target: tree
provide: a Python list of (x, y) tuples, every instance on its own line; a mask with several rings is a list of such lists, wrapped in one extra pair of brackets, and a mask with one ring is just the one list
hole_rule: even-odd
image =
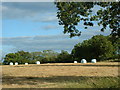
[(14, 53), (10, 53), (6, 55), (3, 62), (5, 64), (9, 64), (11, 62), (15, 63), (17, 60), (17, 55)]
[(110, 58), (113, 57), (115, 50), (114, 46), (112, 44), (107, 38), (106, 36), (100, 35), (95, 35), (97, 36), (93, 36), (91, 39), (83, 41), (82, 43), (79, 43), (75, 45), (73, 50), (72, 51), (72, 56), (78, 60), (80, 60), (84, 58), (88, 60), (89, 61), (91, 61), (91, 59), (95, 58), (100, 61), (101, 60), (105, 60)]
[(56, 62), (56, 60), (58, 53), (51, 50), (43, 50), (42, 55), (43, 57), (44, 55), (44, 62)]
[(66, 51), (62, 50), (60, 54), (59, 54), (57, 58), (57, 62), (71, 62), (72, 61), (70, 57), (72, 56)]
[[(108, 26), (111, 30), (111, 34), (116, 38), (119, 38), (120, 36), (120, 25), (119, 21), (120, 21), (119, 17), (120, 11), (119, 13), (120, 9), (120, 2), (88, 2), (90, 3), (86, 2), (55, 2), (55, 4), (58, 10), (57, 12), (57, 16), (59, 20), (59, 25), (63, 25), (64, 29), (64, 33), (69, 33), (70, 35), (70, 37), (79, 36), (81, 35), (81, 30), (79, 30), (75, 27), (77, 26), (79, 22), (83, 22), (83, 26), (84, 25), (86, 26), (83, 28), (87, 29), (87, 26), (94, 26), (94, 22), (92, 21), (98, 21), (98, 25), (100, 26), (100, 25), (104, 26), (101, 28), (101, 31), (104, 31)], [(99, 5), (97, 6), (103, 7), (99, 10), (98, 10), (96, 14), (94, 14), (92, 13), (92, 9), (95, 5)]]
[(14, 53), (17, 54), (18, 58), (17, 56), (17, 61), (21, 64), (23, 64), (27, 62), (30, 63), (31, 57), (30, 53), (29, 52), (21, 51), (16, 52), (18, 53)]
[(112, 46), (113, 45), (115, 49), (114, 56), (115, 59), (119, 59), (120, 57), (120, 40), (118, 39), (114, 40), (116, 39), (110, 35), (106, 37), (108, 38), (107, 39), (111, 42), (112, 42)]
[(30, 53), (31, 57), (31, 60), (34, 60), (39, 61), (37, 60), (41, 61), (43, 59), (42, 52), (32, 52)]
[(5, 56), (3, 64), (4, 63), (5, 64), (9, 64), (11, 62), (15, 63), (16, 62), (20, 63), (18, 64), (23, 64), (27, 62), (29, 63), (33, 63), (32, 59), (31, 61), (31, 56), (29, 52), (19, 51), (15, 53), (10, 53)]

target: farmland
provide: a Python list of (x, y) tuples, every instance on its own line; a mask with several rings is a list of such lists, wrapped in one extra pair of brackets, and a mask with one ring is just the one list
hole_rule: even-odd
[(14, 66), (4, 65), (2, 67), (2, 79), (3, 77), (2, 83), (2, 87), (5, 88), (110, 88), (114, 87), (118, 88), (118, 80), (120, 80), (118, 73), (119, 73), (118, 66), (119, 68), (118, 62), (100, 62), (96, 63), (88, 63), (84, 64), (78, 63), (59, 63), (43, 64), (37, 65), (33, 64), (27, 65), (12, 65)]

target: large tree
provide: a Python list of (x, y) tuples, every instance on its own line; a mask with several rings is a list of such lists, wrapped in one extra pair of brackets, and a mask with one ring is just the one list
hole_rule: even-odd
[[(83, 22), (83, 26), (84, 25), (86, 26), (83, 28), (87, 29), (87, 26), (94, 26), (94, 21), (97, 21), (99, 26), (102, 25), (101, 31), (103, 31), (108, 27), (110, 28), (112, 36), (113, 36), (118, 39), (120, 36), (120, 22), (119, 24), (120, 18), (119, 20), (120, 16), (120, 2), (55, 2), (55, 4), (58, 10), (57, 12), (57, 16), (59, 20), (59, 24), (62, 25), (63, 25), (64, 29), (64, 33), (69, 33), (70, 35), (70, 37), (79, 36), (81, 35), (81, 30), (76, 27), (77, 26), (79, 22)], [(96, 14), (92, 12), (95, 5), (97, 5), (101, 7), (101, 9), (97, 11), (97, 13)]]
[(21, 51), (19, 51), (15, 53), (9, 53), (5, 56), (3, 64), (4, 63), (5, 64), (9, 64), (11, 62), (15, 63), (16, 62), (20, 63), (18, 64), (23, 64), (27, 62), (30, 63), (32, 63), (31, 56), (29, 52)]
[(15, 63), (17, 61), (17, 57), (19, 57), (14, 53), (10, 53), (6, 55), (3, 62), (5, 64), (9, 64), (11, 62)]
[(91, 39), (83, 41), (82, 43), (79, 43), (75, 45), (73, 50), (72, 51), (72, 56), (77, 60), (83, 59), (84, 58), (88, 60), (89, 61), (91, 61), (91, 59), (96, 58), (98, 60), (105, 60), (109, 59), (113, 57), (115, 53), (114, 54), (115, 50), (114, 46), (113, 46), (111, 41), (109, 41), (107, 37), (102, 35), (95, 35), (97, 36), (93, 36)]

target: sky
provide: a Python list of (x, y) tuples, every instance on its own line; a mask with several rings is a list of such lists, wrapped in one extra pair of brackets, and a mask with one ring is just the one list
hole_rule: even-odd
[[(58, 20), (56, 16), (57, 9), (54, 4), (53, 2), (2, 2), (0, 5), (0, 12), (2, 12), (2, 16), (0, 19), (1, 22), (2, 20), (2, 34), (0, 38), (0, 41), (2, 41), (2, 44), (0, 44), (0, 53), (1, 51), (3, 56), (7, 54), (8, 53), (13, 53), (22, 50), (32, 52), (36, 51), (49, 50), (53, 50), (57, 52), (60, 52), (61, 50), (65, 50), (69, 52), (69, 54), (74, 47), (75, 43), (76, 44), (92, 37), (92, 36), (101, 34), (104, 35), (109, 35), (111, 31), (107, 30), (105, 32), (101, 32), (100, 29), (102, 27), (95, 25), (94, 27), (90, 27), (86, 30), (83, 29), (83, 25), (79, 24), (78, 27), (78, 29), (82, 29), (82, 35), (79, 37), (69, 38), (69, 34), (63, 34), (63, 26), (62, 26), (58, 24)], [(95, 11), (100, 7), (95, 7), (94, 11)]]

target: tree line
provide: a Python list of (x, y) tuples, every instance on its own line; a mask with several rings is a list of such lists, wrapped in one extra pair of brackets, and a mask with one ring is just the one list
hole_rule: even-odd
[(20, 63), (18, 64), (23, 64), (27, 62), (27, 63), (32, 64), (33, 64), (37, 61), (40, 61), (42, 63), (69, 63), (74, 61), (75, 60), (80, 62), (80, 60), (84, 58), (85, 59), (89, 62), (94, 58), (98, 60), (96, 61), (102, 61), (112, 59), (117, 59), (119, 58), (120, 50), (120, 41), (118, 41), (114, 42), (114, 41), (110, 35), (109, 36), (97, 35), (87, 40), (85, 40), (81, 43), (76, 44), (72, 50), (71, 53), (67, 53), (69, 52), (63, 50), (59, 53), (52, 50), (45, 50), (38, 52), (31, 52), (19, 51), (15, 53), (8, 53), (4, 58), (3, 64), (9, 64), (11, 62), (15, 63), (16, 62)]

